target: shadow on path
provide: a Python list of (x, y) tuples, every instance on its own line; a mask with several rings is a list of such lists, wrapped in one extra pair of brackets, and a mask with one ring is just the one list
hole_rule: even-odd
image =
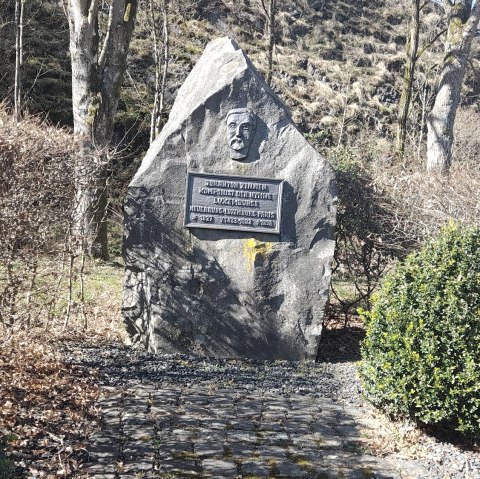
[(354, 327), (340, 328), (324, 329), (318, 352), (317, 361), (320, 362), (340, 363), (347, 362), (356, 362), (361, 359), (360, 344), (365, 336), (365, 332), (363, 328), (358, 326), (352, 326)]
[(70, 345), (65, 353), (69, 361), (90, 368), (98, 368), (103, 386), (99, 404), (103, 412), (102, 427), (90, 438), (89, 459), (84, 470), (84, 477), (112, 479), (133, 477), (186, 478), (261, 478), (266, 477), (289, 478), (401, 478), (392, 465), (367, 453), (363, 436), (366, 425), (362, 423), (362, 403), (355, 385), (356, 401), (346, 397), (352, 394), (352, 384), (356, 383), (354, 363), (268, 362), (211, 359), (185, 356), (157, 355), (135, 352), (123, 346), (82, 347)]

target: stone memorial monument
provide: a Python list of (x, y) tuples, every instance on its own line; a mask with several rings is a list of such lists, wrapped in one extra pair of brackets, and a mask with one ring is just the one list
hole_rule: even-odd
[(158, 138), (151, 146), (129, 187), (125, 208), (125, 251), (126, 271), (123, 312), (132, 339), (143, 343), (152, 352), (185, 353), (219, 357), (244, 357), (258, 359), (314, 359), (317, 353), (330, 278), (330, 266), (334, 249), (335, 199), (334, 175), (330, 166), (304, 138), (292, 122), (285, 106), (268, 86), (241, 49), (227, 37), (211, 42), (179, 91), (168, 121)]

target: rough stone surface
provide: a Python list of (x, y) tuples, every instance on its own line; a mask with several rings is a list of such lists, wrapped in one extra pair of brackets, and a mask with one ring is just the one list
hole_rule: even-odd
[[(148, 152), (130, 186), (125, 207), (125, 248), (126, 274), (123, 313), (133, 340), (146, 344), (150, 352), (187, 353), (219, 357), (243, 357), (259, 359), (314, 359), (317, 352), (330, 277), (330, 263), (334, 249), (335, 195), (332, 169), (294, 126), (285, 107), (265, 83), (246, 56), (231, 40), (224, 38), (211, 42), (179, 92), (168, 122)], [(202, 173), (284, 180), (280, 234), (187, 228), (183, 226), (187, 171)], [(256, 125), (246, 159), (232, 159), (227, 134), (226, 116), (230, 111), (244, 108), (254, 113)]]

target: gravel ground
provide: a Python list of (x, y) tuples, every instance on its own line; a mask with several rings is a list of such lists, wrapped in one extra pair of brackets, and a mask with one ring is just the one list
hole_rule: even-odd
[[(85, 346), (72, 343), (65, 345), (64, 353), (69, 362), (99, 371), (99, 381), (107, 393), (101, 405), (108, 417), (108, 408), (120, 412), (109, 424), (104, 423), (104, 431), (97, 437), (92, 438), (93, 450), (102, 440), (116, 445), (110, 463), (126, 463), (106, 478), (135, 477), (138, 472), (128, 468), (128, 462), (145, 465), (142, 477), (320, 477), (446, 479), (480, 479), (480, 457), (477, 450), (464, 450), (462, 447), (443, 440), (413, 433), (415, 444), (395, 444), (399, 428), (372, 412), (372, 409), (362, 401), (361, 388), (356, 375), (358, 349), (347, 342), (335, 349), (335, 337), (331, 337), (333, 347), (320, 349), (319, 361), (292, 363), (286, 361), (258, 362), (258, 361), (227, 359), (208, 359), (184, 355), (155, 355), (135, 350), (119, 344)], [(130, 427), (152, 429), (154, 444), (171, 444), (171, 450), (162, 450), (162, 445), (148, 459), (125, 455), (125, 439), (109, 439), (101, 435), (105, 433), (105, 424), (120, 435), (125, 419), (136, 413), (128, 413), (127, 407), (150, 411), (148, 404), (152, 404), (171, 421), (162, 429), (155, 426), (160, 418), (147, 417)], [(201, 439), (212, 432), (206, 429), (205, 415), (221, 415), (222, 398), (231, 400), (233, 416), (248, 405), (252, 409), (250, 416), (225, 422), (222, 451), (233, 450), (238, 456), (203, 455)], [(268, 429), (265, 422), (271, 409), (280, 411), (280, 416), (269, 419), (283, 428), (277, 433), (287, 435), (284, 443), (264, 443), (262, 437), (259, 439), (258, 430)], [(241, 434), (242, 424), (250, 421), (252, 430), (258, 431), (255, 444), (232, 443), (232, 431)], [(313, 435), (315, 425), (321, 426), (323, 419), (333, 428), (325, 435), (331, 444), (320, 448)], [(188, 462), (179, 468), (175, 443), (189, 443)], [(187, 435), (176, 442), (179, 426), (188, 418), (194, 421), (184, 432)], [(272, 447), (281, 445), (283, 459), (267, 460)], [(189, 408), (196, 400), (206, 409), (197, 416)], [(155, 405), (154, 400), (173, 395), (169, 402)], [(295, 410), (295, 405), (305, 405), (305, 417)], [(101, 463), (96, 463), (97, 471), (106, 472)], [(358, 343), (359, 330), (352, 341)], [(103, 475), (90, 474), (88, 477), (104, 477)], [(302, 457), (302, 463), (291, 458)], [(330, 414), (328, 421), (321, 414)], [(247, 451), (254, 455), (246, 459)], [(321, 464), (321, 470), (312, 465)]]
[(107, 386), (120, 386), (137, 382), (158, 381), (167, 384), (182, 384), (187, 385), (191, 383), (220, 384), (235, 384), (235, 387), (241, 389), (302, 394), (313, 394), (338, 400), (343, 399), (352, 403), (360, 404), (361, 400), (359, 384), (356, 375), (356, 367), (354, 362), (332, 363), (316, 363), (312, 361), (298, 362), (278, 361), (261, 361), (230, 359), (219, 359), (205, 358), (186, 355), (157, 355), (135, 350), (120, 344), (110, 344), (102, 346), (88, 346), (71, 343), (65, 347), (65, 355), (70, 363), (99, 369), (101, 384)]

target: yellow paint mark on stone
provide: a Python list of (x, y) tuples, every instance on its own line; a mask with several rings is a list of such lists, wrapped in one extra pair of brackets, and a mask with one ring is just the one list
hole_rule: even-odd
[(270, 242), (260, 242), (254, 239), (246, 239), (244, 247), (244, 255), (246, 259), (246, 269), (248, 272), (252, 271), (257, 255), (263, 256), (267, 254), (272, 250), (273, 244)]
[(123, 17), (124, 22), (128, 22), (130, 19), (130, 17), (132, 5), (131, 3), (128, 3), (125, 10), (124, 15), (124, 19)]

